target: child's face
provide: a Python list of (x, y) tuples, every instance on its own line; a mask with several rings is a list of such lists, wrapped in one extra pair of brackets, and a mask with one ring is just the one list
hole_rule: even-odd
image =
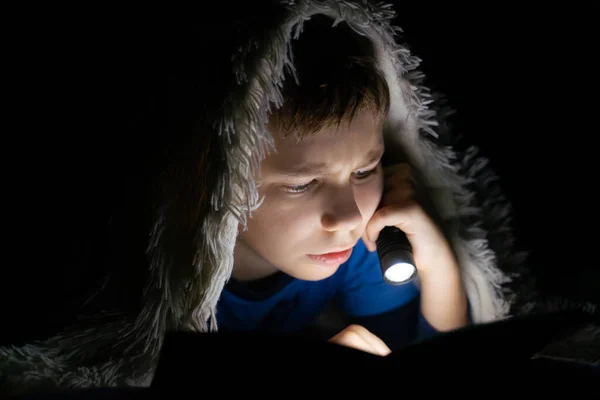
[[(383, 192), (383, 176), (380, 161), (384, 148), (381, 124), (369, 109), (357, 114), (352, 122), (323, 130), (302, 143), (297, 143), (294, 137), (281, 138), (278, 132), (274, 132), (276, 151), (267, 156), (261, 164), (260, 195), (265, 197), (264, 201), (248, 220), (248, 229), (240, 232), (236, 246), (235, 263), (237, 269), (250, 269), (263, 276), (279, 270), (296, 278), (306, 280), (320, 280), (331, 276), (341, 264), (326, 265), (313, 259), (310, 255), (335, 252), (352, 247), (359, 241), (367, 223), (378, 207)], [(322, 164), (323, 171), (315, 171), (310, 164)], [(308, 166), (309, 170), (296, 176), (292, 173)]]

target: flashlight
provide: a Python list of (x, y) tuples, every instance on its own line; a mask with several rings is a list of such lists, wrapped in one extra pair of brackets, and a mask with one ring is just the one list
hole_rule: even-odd
[(401, 230), (392, 226), (387, 226), (381, 230), (377, 239), (376, 243), (380, 264), (384, 279), (388, 283), (394, 285), (401, 285), (411, 281), (417, 276), (417, 270), (413, 259), (412, 248), (405, 233)]

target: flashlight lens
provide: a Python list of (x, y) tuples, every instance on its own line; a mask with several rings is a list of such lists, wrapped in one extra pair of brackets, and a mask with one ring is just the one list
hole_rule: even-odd
[(385, 275), (388, 280), (392, 282), (400, 282), (405, 281), (412, 277), (415, 272), (415, 268), (412, 264), (408, 263), (396, 263), (390, 267), (385, 271)]

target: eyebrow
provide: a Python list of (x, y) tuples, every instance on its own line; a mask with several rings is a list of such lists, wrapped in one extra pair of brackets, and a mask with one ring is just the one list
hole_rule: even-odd
[[(315, 175), (323, 175), (330, 171), (328, 163), (307, 163), (284, 170), (278, 172), (283, 175), (290, 176), (299, 177)], [(378, 147), (371, 150), (365, 154), (364, 163), (363, 165), (368, 165), (375, 162), (381, 158), (384, 152), (384, 147)]]

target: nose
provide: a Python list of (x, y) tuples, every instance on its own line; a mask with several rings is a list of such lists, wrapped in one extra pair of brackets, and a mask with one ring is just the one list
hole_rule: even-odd
[(355, 198), (353, 191), (350, 187), (333, 192), (328, 196), (329, 200), (326, 209), (321, 218), (321, 223), (323, 228), (328, 231), (336, 231), (343, 230), (352, 231), (358, 228), (362, 223), (363, 219)]

